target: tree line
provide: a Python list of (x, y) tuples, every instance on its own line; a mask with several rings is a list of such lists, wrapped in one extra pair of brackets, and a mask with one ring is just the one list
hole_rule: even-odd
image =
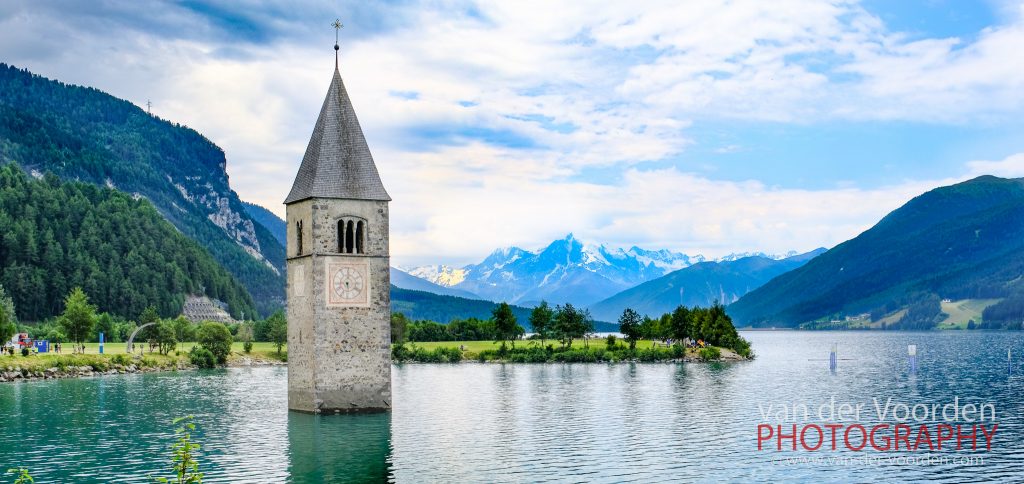
[[(642, 339), (655, 340), (670, 340), (680, 344), (685, 340), (701, 341), (713, 346), (728, 348), (745, 357), (752, 355), (749, 342), (739, 335), (723, 305), (717, 302), (710, 307), (692, 307), (680, 306), (658, 318), (642, 317), (632, 309), (626, 308), (619, 320), (619, 329), (631, 349), (635, 349), (636, 342)], [(454, 320), (447, 325), (425, 320), (411, 321), (400, 313), (393, 313), (391, 320), (392, 342), (400, 344), (405, 342), (482, 341), (508, 342), (513, 346), (526, 332), (507, 303), (501, 303), (494, 308), (491, 318), (485, 320), (476, 318)], [(553, 307), (543, 301), (530, 312), (528, 321), (534, 333), (531, 338), (539, 341), (542, 348), (549, 340), (559, 343), (562, 348), (571, 349), (573, 342), (581, 339), (588, 342), (594, 334), (594, 321), (588, 310), (576, 307), (569, 303)]]
[(751, 355), (750, 343), (739, 335), (730, 317), (726, 312), (724, 306), (717, 301), (710, 307), (688, 307), (680, 305), (670, 313), (666, 313), (658, 318), (642, 317), (630, 308), (625, 309), (619, 320), (620, 330), (632, 349), (639, 339), (670, 340), (677, 343), (687, 340), (702, 341), (709, 345), (731, 349), (741, 356), (747, 357)]
[[(512, 306), (503, 302), (493, 307), (490, 319), (473, 318), (455, 319), (446, 324), (425, 320), (412, 321), (403, 314), (393, 312), (391, 317), (392, 341), (396, 343), (409, 342), (466, 341), (490, 341), (514, 343), (523, 338), (526, 332), (524, 327), (518, 323), (518, 318)], [(588, 311), (575, 307), (571, 304), (551, 308), (547, 302), (543, 302), (529, 314), (529, 322), (534, 331), (544, 340), (551, 339), (559, 340), (566, 346), (571, 346), (573, 340), (582, 338), (594, 332), (594, 322)]]
[[(152, 344), (162, 355), (176, 350), (179, 343), (196, 342), (221, 338), (220, 334), (227, 334), (229, 347), (232, 341), (242, 342), (248, 351), (254, 341), (275, 343), (279, 354), (287, 341), (287, 322), (283, 311), (277, 311), (266, 319), (225, 324), (218, 322), (193, 322), (182, 315), (172, 318), (161, 318), (155, 306), (147, 306), (134, 321), (98, 311), (97, 306), (91, 303), (88, 295), (79, 287), (73, 288), (63, 301), (63, 311), (57, 316), (33, 325), (19, 324), (14, 303), (0, 284), (0, 343), (8, 342), (17, 331), (27, 333), (30, 338), (58, 343), (70, 342), (78, 345), (88, 342), (98, 342), (101, 333), (108, 344), (124, 342), (141, 327), (132, 343), (140, 345)], [(218, 361), (222, 359), (219, 351), (214, 353)], [(223, 326), (223, 330), (212, 326)]]
[(82, 287), (101, 311), (123, 318), (133, 317), (152, 304), (160, 315), (168, 316), (180, 313), (186, 294), (204, 294), (227, 303), (233, 317), (257, 314), (250, 294), (199, 245), (176, 230), (144, 199), (135, 199), (127, 194), (78, 182), (63, 182), (49, 174), (38, 180), (31, 178), (15, 164), (0, 164), (0, 282), (16, 306), (21, 320), (39, 321), (60, 313), (64, 297), (73, 287)]

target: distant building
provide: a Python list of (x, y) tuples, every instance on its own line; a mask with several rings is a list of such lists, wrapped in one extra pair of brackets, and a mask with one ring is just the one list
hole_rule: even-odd
[(204, 295), (188, 295), (182, 309), (182, 314), (189, 320), (196, 323), (207, 321), (214, 321), (227, 324), (236, 322), (227, 312), (228, 305), (221, 301), (210, 298)]

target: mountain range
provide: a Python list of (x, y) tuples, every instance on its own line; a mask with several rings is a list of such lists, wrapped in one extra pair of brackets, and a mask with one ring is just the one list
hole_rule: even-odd
[(931, 190), (911, 200), (856, 237), (837, 246), (800, 267), (779, 276), (747, 294), (726, 308), (738, 325), (793, 327), (818, 321), (830, 321), (856, 315), (876, 324), (886, 322), (891, 327), (910, 329), (931, 329), (944, 318), (939, 303), (944, 300), (995, 299), (1000, 301), (985, 310), (985, 323), (1011, 323), (1018, 328), (1024, 319), (1024, 189), (1024, 180), (983, 176), (968, 181)]
[[(456, 268), (442, 265), (419, 266), (405, 269), (410, 274), (440, 286), (459, 289), (492, 301), (503, 301), (532, 307), (543, 300), (553, 304), (571, 303), (580, 306), (588, 306), (643, 283), (680, 269), (708, 261), (701, 255), (692, 256), (667, 250), (646, 250), (635, 246), (628, 249), (615, 248), (582, 242), (570, 233), (566, 237), (552, 242), (542, 249), (530, 251), (517, 247), (497, 249), (479, 263)], [(734, 254), (717, 260), (731, 261), (750, 256), (778, 259), (786, 257), (758, 254)]]
[(728, 305), (777, 276), (801, 266), (813, 258), (825, 252), (823, 247), (810, 252), (781, 259), (775, 259), (759, 255), (733, 258), (716, 262), (711, 261), (701, 262), (638, 285), (592, 305), (589, 308), (594, 318), (605, 321), (616, 321), (626, 307), (645, 315), (655, 317), (670, 312), (680, 305), (691, 306), (709, 306), (717, 302)]

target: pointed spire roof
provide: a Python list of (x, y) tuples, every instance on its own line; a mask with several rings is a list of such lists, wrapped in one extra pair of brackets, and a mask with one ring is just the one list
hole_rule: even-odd
[(290, 192), (284, 203), (288, 204), (311, 198), (328, 198), (391, 201), (391, 199), (384, 188), (336, 64), (333, 78), (300, 167)]

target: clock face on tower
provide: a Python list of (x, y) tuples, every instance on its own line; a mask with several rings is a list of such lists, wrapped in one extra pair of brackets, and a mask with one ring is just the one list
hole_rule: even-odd
[(353, 307), (364, 307), (369, 305), (369, 289), (368, 267), (366, 262), (346, 262), (344, 263), (328, 263), (326, 284), (327, 302), (329, 306), (340, 307), (344, 306)]

